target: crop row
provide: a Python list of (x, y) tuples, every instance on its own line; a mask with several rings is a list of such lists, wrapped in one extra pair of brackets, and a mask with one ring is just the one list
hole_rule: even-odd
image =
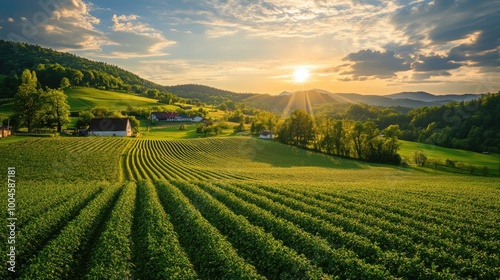
[(295, 251), (283, 245), (281, 241), (275, 239), (272, 234), (265, 232), (262, 228), (254, 226), (245, 218), (236, 214), (228, 209), (225, 205), (218, 201), (195, 185), (185, 182), (175, 182), (175, 184), (190, 200), (193, 205), (202, 213), (204, 217), (224, 235), (238, 251), (240, 255), (256, 267), (261, 274), (270, 279), (325, 279), (332, 278), (328, 275), (323, 273), (321, 269), (314, 265), (306, 258)]
[[(446, 272), (446, 268), (451, 268), (453, 272), (465, 277), (491, 277), (499, 272), (490, 269), (492, 264), (498, 263), (498, 256), (483, 252), (479, 248), (458, 243), (448, 242), (438, 227), (419, 233), (413, 233), (412, 228), (401, 224), (393, 224), (385, 220), (370, 216), (370, 209), (362, 208), (355, 210), (344, 208), (339, 208), (339, 203), (326, 203), (293, 194), (302, 190), (286, 191), (281, 188), (262, 187), (257, 188), (239, 184), (237, 188), (228, 186), (233, 192), (244, 195), (246, 199), (251, 199), (263, 207), (269, 207), (275, 202), (282, 209), (281, 213), (290, 219), (295, 219), (296, 223), (303, 223), (307, 221), (309, 215), (330, 224), (338, 226), (345, 231), (367, 239), (369, 243), (378, 244), (385, 250), (405, 253), (397, 258), (391, 254), (384, 256), (384, 261), (388, 267), (401, 269), (402, 264), (394, 265), (405, 256), (410, 258), (415, 265), (425, 264), (427, 268), (422, 270), (433, 272), (436, 267), (441, 274)], [(347, 242), (351, 242), (357, 239), (350, 237)], [(306, 214), (302, 219), (294, 218)], [(396, 275), (403, 272), (391, 271)], [(439, 269), (436, 264), (441, 264)]]
[(208, 167), (210, 163), (192, 165), (191, 161), (187, 159), (197, 157), (197, 160), (203, 161), (207, 159), (207, 153), (196, 152), (196, 154), (192, 154), (192, 150), (174, 141), (159, 141), (137, 140), (129, 150), (123, 164), (130, 180), (141, 180), (146, 179), (157, 180), (161, 179), (170, 180), (198, 180), (225, 179), (242, 178), (221, 170), (216, 170)]
[(74, 278), (75, 268), (82, 264), (78, 263), (83, 253), (95, 231), (109, 209), (113, 207), (116, 196), (120, 188), (119, 185), (105, 186), (101, 193), (82, 210), (75, 219), (69, 222), (62, 230), (55, 239), (53, 239), (39, 251), (28, 267), (22, 270), (20, 279), (37, 279), (49, 277), (53, 279), (64, 278)]
[(130, 182), (125, 185), (117, 202), (112, 211), (110, 219), (106, 224), (105, 229), (99, 237), (99, 239), (92, 253), (89, 271), (86, 278), (91, 279), (130, 279), (132, 274), (132, 248), (131, 239), (133, 219), (135, 209), (136, 193), (136, 184)]
[[(83, 139), (62, 138), (58, 139), (29, 139), (25, 141), (16, 142), (3, 152), (3, 158), (0, 164), (2, 171), (9, 166), (15, 166), (18, 174), (22, 174), (23, 180), (68, 182), (78, 180), (97, 180), (116, 181), (120, 179), (120, 156), (132, 140), (89, 138)], [(77, 143), (81, 144), (85, 147), (78, 147)]]
[[(335, 199), (339, 197), (353, 203), (363, 204), (363, 207), (370, 207), (381, 210), (383, 217), (388, 212), (418, 220), (423, 222), (427, 225), (437, 224), (441, 227), (448, 226), (453, 233), (457, 230), (456, 226), (459, 225), (461, 233), (457, 238), (464, 237), (463, 231), (469, 229), (468, 225), (474, 225), (471, 229), (471, 233), (477, 233), (482, 239), (492, 237), (496, 239), (500, 238), (498, 231), (492, 231), (490, 226), (491, 224), (500, 222), (499, 217), (491, 214), (491, 210), (500, 210), (500, 205), (491, 203), (489, 199), (482, 198), (478, 195), (474, 195), (474, 203), (470, 201), (470, 192), (467, 198), (458, 198), (460, 194), (452, 193), (448, 193), (446, 198), (431, 192), (420, 193), (416, 191), (403, 191), (391, 193), (392, 201), (386, 201), (382, 198), (389, 194), (382, 192), (365, 191), (364, 195), (360, 195), (356, 198), (348, 196), (343, 196), (332, 192), (326, 188), (321, 192), (312, 194), (326, 198), (330, 196)], [(420, 210), (424, 208), (426, 209), (425, 214)], [(366, 199), (368, 195), (373, 199)], [(493, 236), (490, 234), (497, 234)]]
[(355, 253), (342, 247), (333, 250), (327, 240), (307, 232), (303, 230), (294, 224), (273, 214), (274, 211), (268, 211), (237, 197), (232, 193), (210, 184), (201, 182), (197, 185), (230, 208), (234, 213), (245, 216), (252, 224), (259, 226), (270, 232), (277, 238), (283, 241), (285, 245), (303, 254), (310, 259), (312, 263), (320, 267), (326, 272), (330, 274), (339, 276), (345, 279), (359, 278), (360, 279), (385, 279), (389, 276), (384, 272), (385, 268), (373, 265), (369, 265), (360, 260)]
[(140, 181), (137, 185), (137, 195), (136, 214), (134, 218), (133, 237), (135, 241), (133, 249), (136, 253), (133, 260), (136, 265), (136, 273), (145, 279), (197, 279), (198, 277), (187, 255), (179, 243), (177, 234), (167, 215), (161, 205), (158, 196), (154, 187), (149, 181)]
[(263, 277), (258, 274), (253, 266), (247, 263), (240, 257), (232, 246), (217, 229), (210, 224), (182, 193), (179, 189), (166, 182), (156, 182), (157, 191), (165, 209), (170, 216), (175, 229), (179, 236), (179, 240), (181, 244), (186, 250), (196, 270), (201, 278), (206, 279), (262, 279)]
[[(378, 226), (386, 232), (394, 232), (400, 236), (405, 235), (410, 239), (408, 246), (413, 248), (415, 244), (421, 243), (434, 248), (439, 248), (458, 256), (456, 259), (476, 259), (476, 262), (494, 262), (498, 261), (499, 256), (493, 254), (500, 245), (499, 232), (490, 226), (495, 223), (495, 215), (483, 218), (492, 221), (487, 225), (474, 221), (477, 217), (477, 213), (464, 211), (458, 212), (454, 215), (447, 213), (439, 213), (427, 210), (422, 213), (421, 199), (406, 200), (404, 206), (398, 203), (381, 198), (373, 199), (375, 194), (363, 196), (357, 195), (356, 199), (349, 196), (336, 194), (325, 195), (321, 193), (302, 190), (284, 191), (288, 188), (284, 186), (275, 190), (286, 196), (292, 195), (299, 200), (342, 215), (349, 219), (357, 219), (368, 226)], [(477, 266), (476, 263), (465, 265), (458, 263), (457, 267)], [(450, 202), (449, 209), (460, 207)], [(394, 194), (392, 200), (399, 201), (398, 194)], [(303, 195), (296, 195), (297, 191)]]

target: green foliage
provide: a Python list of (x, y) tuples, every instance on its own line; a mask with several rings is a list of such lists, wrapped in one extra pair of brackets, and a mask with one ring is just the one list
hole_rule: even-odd
[(109, 221), (107, 221), (105, 229), (100, 236), (95, 248), (92, 253), (89, 272), (86, 276), (87, 279), (129, 279), (132, 275), (132, 246), (131, 241), (133, 219), (135, 207), (136, 191), (136, 184), (130, 182), (124, 186), (119, 198), (111, 214)]
[(182, 193), (181, 191), (172, 185), (163, 181), (155, 183), (158, 194), (163, 205), (170, 216), (178, 234), (181, 244), (189, 250), (187, 252), (200, 277), (207, 279), (265, 279), (258, 274), (254, 267), (246, 263), (244, 259), (240, 257), (232, 246), (218, 230), (210, 224)]
[(46, 88), (46, 90), (38, 89), (36, 73), (25, 70), (22, 75), (22, 84), (20, 85), (17, 93), (14, 97), (14, 117), (17, 121), (17, 130), (22, 126), (27, 127), (28, 132), (32, 132), (35, 128), (50, 128), (57, 127), (57, 132), (61, 132), (62, 126), (69, 122), (69, 117), (70, 113), (66, 95), (62, 91), (53, 89)]
[(135, 118), (137, 117), (133, 116), (129, 116), (128, 118), (130, 122), (132, 129), (132, 130), (134, 134), (139, 132), (140, 126), (140, 121)]
[(278, 135), (281, 142), (294, 145), (305, 147), (315, 138), (315, 133), (311, 116), (302, 110), (295, 110), (285, 121)]
[(178, 237), (168, 215), (164, 211), (160, 203), (156, 192), (153, 185), (149, 182), (142, 181), (137, 184), (137, 207), (134, 232), (137, 243), (135, 243), (137, 271), (141, 278), (150, 279), (198, 279), (197, 274), (194, 269), (187, 256), (179, 244)]
[(69, 79), (65, 77), (63, 77), (60, 83), (60, 84), (59, 88), (61, 89), (65, 89), (71, 86)]
[(28, 132), (32, 132), (35, 127), (40, 121), (43, 114), (44, 105), (42, 91), (37, 88), (37, 80), (36, 73), (25, 70), (22, 74), (22, 83), (19, 87), (18, 91), (14, 98), (14, 108), (15, 118), (17, 118), (20, 125), (24, 125), (28, 128)]
[(414, 151), (413, 156), (413, 161), (416, 165), (420, 166), (424, 166), (425, 165), (427, 160), (427, 156), (426, 156), (420, 151)]
[(63, 77), (67, 77), (73, 86), (98, 87), (102, 87), (106, 89), (117, 88), (122, 88), (126, 85), (139, 85), (146, 88), (160, 88), (159, 85), (143, 79), (133, 73), (124, 70), (116, 66), (101, 62), (96, 62), (67, 53), (63, 53), (44, 48), (34, 45), (0, 40), (0, 74), (20, 73), (25, 69), (32, 69), (38, 72), (42, 86), (47, 86), (51, 88), (58, 88)]
[(78, 251), (88, 246), (90, 239), (108, 210), (113, 206), (115, 198), (119, 189), (118, 185), (104, 187), (102, 192), (83, 209), (76, 218), (68, 223), (55, 239), (51, 240), (37, 255), (32, 262), (22, 274), (20, 279), (31, 279), (44, 278), (48, 276), (56, 278), (72, 278), (75, 271), (72, 268), (80, 265), (77, 256)]

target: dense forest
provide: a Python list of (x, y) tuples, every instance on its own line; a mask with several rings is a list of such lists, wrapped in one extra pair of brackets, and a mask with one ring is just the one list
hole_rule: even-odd
[(500, 92), (493, 94), (485, 94), (475, 100), (463, 102), (453, 102), (440, 106), (416, 108), (408, 111), (397, 108), (390, 108), (355, 104), (333, 111), (323, 111), (323, 116), (334, 119), (344, 119), (363, 122), (370, 121), (374, 122), (380, 130), (392, 124), (398, 124), (402, 132), (400, 139), (436, 145), (444, 147), (463, 149), (481, 152), (500, 152)]
[(44, 87), (56, 88), (63, 77), (67, 77), (70, 81), (71, 85), (109, 89), (121, 90), (138, 93), (144, 93), (149, 89), (157, 89), (164, 92), (164, 87), (147, 80), (141, 78), (137, 75), (113, 65), (102, 62), (98, 62), (87, 59), (68, 53), (59, 52), (38, 46), (23, 43), (0, 40), (0, 74), (6, 76), (0, 86), (0, 97), (12, 97), (17, 91), (17, 87), (21, 84), (20, 75), (26, 69), (34, 70), (37, 72), (39, 83)]

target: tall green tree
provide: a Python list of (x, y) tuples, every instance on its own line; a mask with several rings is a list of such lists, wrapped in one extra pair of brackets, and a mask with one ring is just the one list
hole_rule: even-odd
[(61, 80), (60, 85), (60, 87), (58, 88), (63, 89), (67, 88), (71, 86), (71, 84), (68, 78), (67, 77), (63, 77)]
[(350, 132), (349, 135), (353, 143), (354, 150), (358, 158), (362, 158), (362, 154), (364, 147), (364, 140), (363, 138), (365, 133), (363, 123), (359, 121), (355, 123)]
[(285, 143), (306, 147), (309, 142), (315, 139), (315, 135), (313, 122), (311, 116), (303, 110), (295, 110), (285, 121), (280, 132), (280, 140)]
[(42, 90), (37, 89), (37, 79), (35, 71), (31, 72), (27, 69), (23, 71), (21, 79), (22, 82), (18, 89), (18, 91), (14, 97), (14, 113), (17, 117), (20, 123), (28, 128), (28, 132), (32, 132), (37, 123), (41, 118), (43, 114), (43, 109), (44, 105), (42, 93)]
[(46, 104), (46, 113), (49, 117), (49, 124), (57, 124), (57, 132), (61, 132), (62, 126), (70, 122), (70, 107), (67, 101), (67, 96), (60, 90), (47, 88), (43, 94)]

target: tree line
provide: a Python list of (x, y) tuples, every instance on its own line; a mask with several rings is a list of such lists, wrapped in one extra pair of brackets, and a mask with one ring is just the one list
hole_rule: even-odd
[(281, 142), (306, 148), (310, 148), (325, 153), (364, 160), (372, 162), (398, 164), (402, 161), (398, 153), (399, 146), (398, 139), (401, 135), (401, 131), (398, 125), (390, 125), (381, 131), (374, 122), (366, 122), (346, 120), (337, 120), (330, 118), (320, 118), (315, 120), (303, 110), (295, 110), (284, 122), (279, 129), (278, 138)]
[[(38, 129), (48, 128), (52, 129), (55, 127), (58, 133), (62, 132), (62, 127), (70, 122), (70, 107), (67, 100), (67, 97), (63, 90), (68, 84), (68, 80), (64, 77), (57, 88), (41, 87), (35, 71), (31, 71), (27, 69), (21, 74), (21, 83), (13, 99), (13, 110), (14, 114), (9, 118), (10, 125), (16, 129), (24, 127), (31, 133)], [(79, 119), (76, 124), (77, 128), (88, 126), (93, 118), (121, 118), (125, 117), (129, 118), (134, 132), (138, 132), (139, 122), (133, 115), (129, 116), (125, 115), (120, 111), (114, 111), (107, 108), (95, 108), (91, 110), (78, 112)]]
[(31, 134), (36, 128), (57, 127), (57, 131), (61, 132), (62, 126), (66, 124), (70, 121), (70, 107), (67, 102), (67, 97), (64, 93), (61, 88), (56, 89), (39, 87), (38, 80), (35, 72), (30, 72), (28, 69), (22, 72), (21, 81), (22, 81), (14, 98), (14, 113), (11, 124), (15, 127), (26, 127)]
[(347, 107), (336, 110), (323, 111), (319, 114), (339, 120), (347, 120), (376, 123), (377, 128), (382, 129), (392, 124), (398, 124), (401, 130), (400, 139), (451, 148), (462, 149), (480, 152), (491, 152), (500, 153), (500, 92), (492, 94), (488, 93), (473, 101), (451, 102), (441, 106), (425, 107), (413, 109), (380, 107), (361, 104), (353, 104)]

